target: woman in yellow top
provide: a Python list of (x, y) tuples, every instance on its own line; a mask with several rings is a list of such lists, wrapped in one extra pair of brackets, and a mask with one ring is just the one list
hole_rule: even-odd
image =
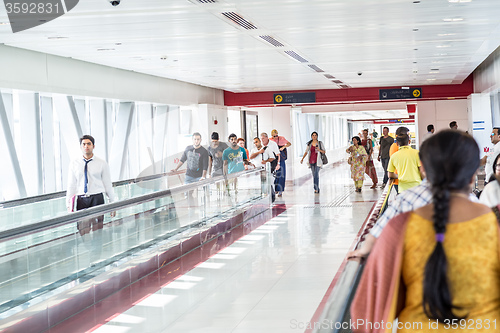
[(363, 320), (363, 325), (355, 326), (353, 332), (390, 332), (394, 318), (398, 317), (397, 332), (500, 332), (500, 285), (499, 230), (497, 219), (489, 207), (468, 200), (475, 173), (479, 165), (479, 149), (474, 139), (464, 132), (447, 130), (437, 133), (423, 143), (420, 151), (422, 163), (433, 192), (433, 203), (413, 211), (397, 216), (388, 223), (370, 255), (351, 308), (352, 321)]

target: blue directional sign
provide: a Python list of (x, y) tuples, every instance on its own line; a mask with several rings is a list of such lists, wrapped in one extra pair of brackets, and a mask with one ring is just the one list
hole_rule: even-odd
[(273, 104), (287, 104), (308, 103), (315, 103), (316, 101), (315, 92), (309, 92), (307, 93), (292, 93), (274, 94)]
[(381, 100), (396, 99), (407, 99), (422, 98), (422, 89), (420, 88), (411, 88), (407, 89), (380, 89), (379, 92), (379, 99)]

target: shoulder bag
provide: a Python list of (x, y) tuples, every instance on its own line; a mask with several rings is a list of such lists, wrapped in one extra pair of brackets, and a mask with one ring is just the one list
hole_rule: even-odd
[[(287, 160), (287, 148), (282, 149), (284, 150), (280, 150), (280, 153), (281, 159), (286, 160)], [(279, 143), (279, 136), (278, 138), (278, 143), (277, 143), (279, 148), (281, 149), (283, 146), (284, 145), (280, 146)]]
[[(326, 153), (320, 153), (321, 158), (322, 162), (323, 166), (324, 165), (328, 164), (328, 159), (326, 155)], [(323, 143), (321, 142), (320, 141), (320, 145), (323, 151), (324, 149), (325, 151)]]

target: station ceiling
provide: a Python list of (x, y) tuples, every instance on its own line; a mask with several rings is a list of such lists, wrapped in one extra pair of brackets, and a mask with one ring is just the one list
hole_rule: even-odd
[(311, 90), (393, 86), (459, 84), (500, 45), (500, 0), (238, 0), (122, 0), (118, 7), (111, 6), (108, 0), (81, 0), (76, 7), (63, 16), (34, 28), (13, 34), (4, 7), (0, 5), (0, 43), (7, 45), (197, 84), (237, 92)]

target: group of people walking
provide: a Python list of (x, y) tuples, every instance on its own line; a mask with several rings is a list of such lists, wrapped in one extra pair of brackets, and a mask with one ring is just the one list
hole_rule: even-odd
[(201, 144), (201, 133), (193, 133), (192, 139), (194, 144), (187, 146), (177, 165), (172, 171), (176, 171), (185, 163), (187, 163), (185, 183), (190, 183), (202, 180), (207, 177), (215, 177), (239, 172), (251, 168), (264, 165), (267, 163), (271, 163), (271, 170), (275, 176), (274, 184), (277, 197), (281, 197), (285, 189), (286, 179), (286, 160), (288, 156), (287, 148), (292, 144), (282, 136), (278, 136), (278, 132), (275, 128), (271, 133), (271, 137), (266, 133), (261, 133), (260, 138), (256, 136), (253, 140), (254, 147), (249, 151), (245, 146), (245, 139), (237, 137), (234, 133), (229, 135), (228, 140), (229, 145), (221, 141), (217, 132), (211, 133), (211, 143), (207, 150)]
[[(252, 167), (260, 166), (270, 163), (274, 178), (274, 189), (277, 196), (281, 197), (285, 189), (286, 181), (286, 160), (288, 156), (287, 148), (292, 144), (284, 137), (279, 135), (277, 129), (273, 129), (270, 138), (265, 132), (253, 139), (254, 147), (249, 151), (245, 146), (245, 140), (233, 134), (228, 135), (228, 144), (221, 141), (218, 132), (211, 133), (211, 141), (208, 149), (202, 146), (202, 135), (196, 131), (192, 136), (192, 144), (186, 147), (178, 163), (172, 171), (178, 171), (181, 166), (186, 164), (185, 178), (184, 183), (188, 184), (203, 180), (209, 177), (215, 177), (239, 172)], [(83, 158), (77, 158), (71, 162), (68, 175), (67, 204), (68, 211), (74, 211), (104, 204), (104, 194), (112, 202), (116, 201), (112, 186), (109, 167), (107, 163), (94, 155), (95, 139), (89, 135), (84, 135), (80, 140), (80, 148), (83, 154)], [(326, 153), (324, 143), (319, 141), (317, 132), (313, 132), (301, 162), (308, 156), (307, 163), (311, 169), (314, 181), (314, 191), (319, 194), (319, 170), (323, 164), (321, 155)], [(91, 229), (102, 228), (103, 216), (82, 226), (81, 233), (86, 233)]]
[[(397, 332), (497, 332), (500, 318), (500, 227), (500, 215), (498, 208), (500, 201), (500, 173), (499, 158), (500, 142), (499, 129), (494, 127), (490, 139), (495, 148), (480, 161), (479, 148), (474, 138), (462, 131), (451, 129), (433, 133), (426, 138), (417, 152), (421, 164), (420, 174), (424, 181), (417, 185), (400, 181), (400, 194), (382, 215), (370, 232), (361, 248), (350, 253), (349, 257), (369, 256), (351, 307), (352, 320), (365, 323), (354, 328), (353, 332), (385, 332), (391, 328), (394, 319), (398, 317)], [(485, 171), (492, 175), (478, 200), (472, 191), (477, 171), (481, 164), (486, 165)], [(397, 139), (404, 136), (404, 130), (397, 133)], [(403, 190), (401, 183), (405, 183), (409, 188)], [(406, 162), (411, 161), (415, 156), (410, 156)]]
[[(379, 140), (380, 146), (377, 160), (381, 162), (384, 170), (383, 184), (380, 187), (384, 188), (388, 182), (392, 182), (397, 191), (403, 191), (421, 183), (422, 178), (420, 170), (420, 162), (417, 150), (411, 148), (409, 129), (405, 127), (399, 127), (396, 131), (396, 139), (390, 136), (388, 127), (383, 127), (383, 134)], [(349, 155), (348, 162), (351, 167), (351, 177), (355, 184), (356, 191), (361, 192), (364, 180), (365, 172), (372, 180), (372, 184), (371, 189), (376, 189), (378, 180), (372, 157), (374, 145), (368, 135), (368, 131), (366, 128), (363, 132), (363, 140), (358, 136), (352, 137), (352, 144), (346, 151)]]

